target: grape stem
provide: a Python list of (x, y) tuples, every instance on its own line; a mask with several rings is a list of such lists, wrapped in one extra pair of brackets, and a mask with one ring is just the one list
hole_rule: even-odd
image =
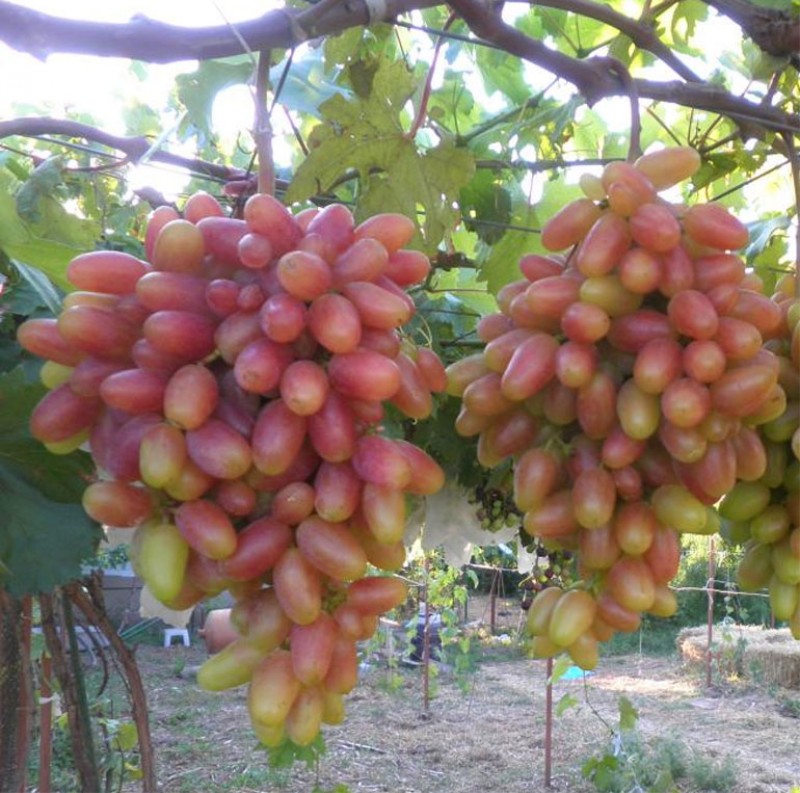
[(796, 226), (795, 253), (795, 264), (796, 268), (795, 287), (795, 297), (800, 298), (800, 277), (796, 276), (800, 268), (800, 154), (796, 148), (794, 140), (792, 136), (787, 133), (783, 136), (786, 145), (789, 161), (791, 167), (795, 201), (795, 222)]
[(258, 192), (274, 196), (275, 184), (275, 174), (272, 141), (273, 135), (270, 114), (267, 105), (267, 95), (269, 87), (269, 77), (271, 58), (271, 49), (260, 50), (256, 76), (256, 84), (254, 100), (255, 104), (255, 120), (254, 139), (258, 157)]
[[(412, 126), (404, 136), (406, 140), (413, 140), (424, 121), (427, 114), (427, 110), (432, 88), (432, 83), (438, 61), (442, 47), (446, 40), (445, 36), (440, 35), (437, 40), (432, 59), (427, 74), (418, 110)], [(452, 12), (442, 27), (443, 32), (447, 31), (457, 18)]]
[(615, 58), (608, 57), (603, 59), (608, 65), (608, 72), (618, 78), (623, 85), (630, 102), (630, 138), (627, 158), (628, 162), (633, 162), (642, 154), (641, 141), (641, 122), (638, 90), (629, 70), (622, 62)]

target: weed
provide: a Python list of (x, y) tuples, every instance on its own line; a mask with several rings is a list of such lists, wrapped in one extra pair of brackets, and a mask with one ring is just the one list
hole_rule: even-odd
[(800, 699), (785, 697), (778, 697), (778, 711), (781, 715), (793, 718), (800, 719)]
[(730, 790), (736, 782), (736, 769), (731, 757), (727, 756), (718, 761), (701, 755), (693, 755), (689, 770), (689, 777), (693, 785), (700, 791), (715, 791), (719, 793), (723, 793)]
[(592, 757), (584, 763), (582, 769), (584, 778), (592, 782), (599, 793), (627, 793), (634, 791), (653, 793), (671, 793), (676, 790), (679, 783), (687, 785), (693, 790), (720, 793), (730, 790), (736, 782), (736, 767), (730, 755), (718, 760), (690, 752), (687, 745), (673, 739), (656, 739), (646, 743), (636, 731), (616, 733), (610, 747), (606, 749), (604, 754)]

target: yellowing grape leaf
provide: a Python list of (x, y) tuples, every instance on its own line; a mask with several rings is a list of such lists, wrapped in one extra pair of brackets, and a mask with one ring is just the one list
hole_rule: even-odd
[(360, 194), (358, 220), (380, 212), (395, 211), (411, 217), (421, 226), (417, 246), (432, 252), (459, 217), (453, 207), (460, 190), (471, 179), (474, 169), (474, 159), (468, 151), (446, 142), (421, 151), (414, 141), (406, 138), (401, 114), (415, 87), (415, 80), (402, 63), (380, 61), (374, 71), (370, 70), (367, 83), (372, 89), (364, 96), (334, 96), (319, 107), (325, 122), (316, 126), (309, 137), (309, 153), (297, 170), (285, 196), (288, 204), (331, 190), (350, 175), (359, 180)]

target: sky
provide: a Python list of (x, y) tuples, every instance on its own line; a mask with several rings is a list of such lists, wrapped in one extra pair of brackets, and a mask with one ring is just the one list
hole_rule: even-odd
[[(55, 54), (42, 61), (0, 43), (0, 74), (21, 75), (19, 80), (3, 80), (0, 84), (0, 118), (18, 117), (27, 111), (41, 115), (43, 107), (54, 117), (64, 117), (67, 110), (87, 112), (112, 134), (125, 134), (125, 128), (120, 112), (128, 97), (135, 96), (141, 103), (157, 109), (165, 106), (177, 74), (194, 71), (196, 62), (179, 62), (167, 64), (147, 64), (147, 80), (135, 79), (127, 59), (105, 58)], [(124, 22), (139, 14), (172, 24), (198, 27), (218, 25), (254, 18), (269, 9), (263, 3), (251, 0), (89, 0), (67, 3), (62, 0), (24, 0), (20, 5), (57, 16), (111, 22)], [(245, 86), (230, 91), (215, 108), (214, 128), (225, 138), (233, 138), (240, 130), (249, 128), (252, 122), (252, 105)], [(131, 188), (149, 184), (168, 194), (180, 192), (187, 175), (159, 167), (144, 167), (133, 177)]]
[[(68, 110), (86, 112), (98, 120), (112, 134), (125, 134), (120, 110), (133, 95), (144, 104), (157, 109), (165, 107), (177, 73), (194, 71), (196, 63), (147, 64), (147, 79), (143, 81), (133, 76), (128, 60), (70, 55), (53, 55), (43, 62), (0, 43), (0, 75), (19, 75), (20, 79), (0, 80), (0, 118), (16, 117), (27, 112), (41, 114), (43, 107), (53, 117), (63, 117)], [(123, 23), (138, 13), (172, 24), (188, 26), (210, 26), (252, 19), (270, 9), (262, 0), (79, 0), (70, 4), (60, 0), (23, 0), (20, 5), (59, 16)], [(213, 126), (223, 141), (234, 141), (239, 133), (252, 125), (252, 104), (246, 86), (238, 86), (219, 96), (215, 105)], [(132, 188), (148, 184), (169, 195), (179, 193), (187, 175), (158, 168), (144, 167), (132, 178)], [(613, 130), (624, 134), (629, 120), (628, 99), (619, 97), (605, 100), (596, 107)], [(533, 87), (549, 83), (551, 75), (527, 63), (526, 74)], [(709, 47), (732, 41), (726, 33), (724, 20), (714, 20), (716, 35), (708, 40)], [(275, 159), (288, 162), (289, 154), (276, 146)], [(674, 79), (672, 71), (664, 70), (657, 78)], [(479, 99), (485, 107), (492, 107), (492, 97)], [(571, 169), (567, 179), (578, 179), (578, 169)], [(535, 200), (538, 185), (534, 185), (530, 197)], [(509, 14), (519, 10), (512, 3)], [(178, 151), (178, 147), (171, 143), (171, 150)], [(777, 202), (786, 200), (777, 194)]]

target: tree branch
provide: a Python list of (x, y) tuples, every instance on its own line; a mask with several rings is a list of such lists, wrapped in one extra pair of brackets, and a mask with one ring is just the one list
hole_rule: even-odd
[(116, 136), (95, 127), (70, 120), (33, 117), (22, 117), (14, 120), (0, 122), (0, 139), (13, 136), (37, 137), (44, 135), (56, 135), (92, 141), (124, 154), (127, 160), (134, 164), (147, 154), (149, 160), (172, 165), (227, 182), (248, 177), (247, 173), (240, 169), (216, 164), (194, 158), (185, 157), (158, 149), (151, 152), (152, 141), (143, 136)]
[(568, 11), (606, 23), (628, 36), (637, 47), (648, 51), (660, 59), (678, 75), (688, 82), (702, 82), (702, 78), (697, 75), (666, 45), (656, 35), (652, 26), (633, 20), (605, 5), (601, 5), (591, 0), (536, 0), (536, 5)]
[(3, 0), (0, 4), (0, 39), (11, 47), (43, 59), (54, 53), (70, 53), (110, 57), (120, 57), (155, 63), (164, 63), (190, 59), (204, 60), (241, 54), (243, 41), (253, 53), (265, 49), (290, 48), (311, 37), (322, 36), (352, 27), (390, 19), (407, 11), (439, 5), (441, 0), (385, 0), (382, 20), (371, 19), (370, 8), (363, 0), (351, 3), (337, 3), (323, 13), (298, 22), (299, 12), (287, 10), (271, 11), (256, 19), (230, 25), (201, 28), (189, 28), (167, 24), (140, 15), (123, 24), (81, 21), (55, 17)]
[(800, 53), (800, 14), (796, 11), (756, 6), (746, 0), (702, 0), (707, 4), (739, 25), (743, 30), (764, 52), (779, 57), (790, 56)]
[[(476, 35), (500, 46), (508, 52), (531, 62), (572, 83), (591, 105), (606, 97), (627, 94), (631, 91), (609, 66), (607, 59), (593, 58), (581, 61), (550, 49), (508, 25), (481, 0), (450, 0), (450, 5), (459, 13)], [(660, 82), (635, 78), (632, 83), (640, 97), (664, 101), (726, 115), (743, 124), (743, 134), (753, 137), (753, 125), (794, 134), (800, 133), (800, 119), (773, 107), (756, 104), (731, 94), (723, 89), (704, 83)]]
[[(0, 0), (0, 40), (15, 48), (45, 58), (54, 52), (63, 52), (122, 57), (161, 63), (187, 59), (208, 59), (241, 54), (243, 41), (253, 52), (267, 48), (289, 48), (308, 38), (337, 33), (354, 26), (392, 20), (397, 14), (442, 4), (437, 0), (385, 0), (380, 20), (374, 17), (374, 5), (362, 0), (326, 5), (324, 14), (315, 15), (308, 9), (299, 14), (291, 9), (272, 11), (256, 19), (230, 26), (189, 29), (138, 17), (126, 24), (110, 24), (69, 20), (51, 16)], [(480, 0), (452, 0), (449, 5), (459, 13), (476, 35), (514, 55), (534, 63), (574, 85), (591, 106), (604, 98), (628, 93), (628, 89), (613, 72), (593, 59), (580, 60), (551, 49), (503, 22), (492, 6)], [(640, 97), (666, 101), (726, 115), (745, 124), (745, 137), (754, 135), (754, 124), (766, 129), (795, 134), (800, 133), (800, 119), (777, 108), (754, 103), (704, 83), (658, 82), (636, 79), (634, 85)], [(549, 0), (553, 5), (597, 16), (601, 12), (586, 0)], [(711, 4), (728, 9), (746, 0), (706, 0)], [(643, 36), (647, 29), (639, 23), (626, 24), (625, 32)], [(615, 16), (608, 24), (623, 25), (622, 20)]]

